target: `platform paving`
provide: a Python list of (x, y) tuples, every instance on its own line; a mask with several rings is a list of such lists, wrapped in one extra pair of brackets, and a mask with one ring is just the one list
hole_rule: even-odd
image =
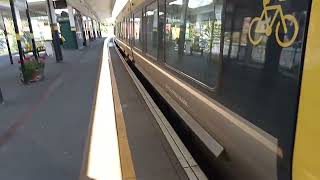
[(23, 85), (18, 81), (19, 67), (16, 62), (15, 65), (10, 65), (8, 60), (4, 57), (0, 58), (0, 84), (5, 100), (5, 104), (0, 106), (0, 179), (7, 180), (75, 180), (79, 178), (83, 154), (95, 91), (101, 52), (103, 45), (103, 39), (97, 39), (87, 47), (80, 50), (64, 50), (64, 61), (61, 63), (56, 63), (54, 58), (48, 58), (46, 63), (45, 74), (46, 78), (42, 82), (28, 85)]

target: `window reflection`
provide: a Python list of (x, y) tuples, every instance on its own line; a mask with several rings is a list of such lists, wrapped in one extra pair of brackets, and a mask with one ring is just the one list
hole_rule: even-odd
[(126, 19), (126, 41), (129, 42), (130, 38), (130, 26), (131, 28), (130, 23), (130, 19), (128, 16)]
[(222, 3), (213, 3), (213, 0), (204, 0), (200, 1), (196, 0), (177, 0), (175, 1), (168, 1), (166, 8), (167, 13), (165, 30), (166, 32), (166, 63), (172, 67), (207, 86), (214, 87), (217, 78), (219, 65), (220, 44), (221, 28)]
[[(297, 20), (300, 28), (296, 40), (288, 47), (281, 46), (276, 38), (277, 35), (281, 37), (281, 40), (286, 41), (292, 36), (293, 23), (285, 22), (289, 32), (280, 31), (280, 35), (276, 33), (276, 25), (273, 25), (271, 34), (267, 35), (260, 32), (256, 29), (265, 28), (265, 26), (255, 25), (254, 30), (250, 32), (249, 27), (254, 17), (260, 17), (263, 10), (263, 6), (262, 1), (246, 0), (227, 0), (227, 5), (225, 15), (224, 34), (223, 67), (221, 77), (222, 84), (219, 89), (220, 93), (215, 96), (217, 100), (231, 110), (249, 121), (256, 126), (270, 134), (278, 140), (278, 144), (283, 152), (283, 157), (278, 157), (277, 164), (278, 179), (290, 179), (291, 159), (296, 117), (297, 99), (299, 95), (299, 79), (300, 75), (299, 71), (301, 67), (303, 43), (307, 17), (306, 13), (308, 9), (310, 1), (286, 0), (285, 2), (277, 1), (271, 1), (267, 6), (280, 5), (283, 12), (283, 14), (292, 16)], [(249, 35), (256, 39), (262, 37), (260, 42), (254, 46), (249, 39)], [(243, 4), (250, 4), (250, 6), (243, 6)], [(275, 15), (270, 12), (270, 16)]]
[(126, 36), (126, 20), (127, 19), (123, 18), (122, 25), (122, 40), (125, 40)]
[(156, 58), (157, 58), (157, 53), (158, 53), (157, 49), (158, 41), (158, 32), (157, 34), (158, 28), (158, 15), (157, 2), (155, 1), (146, 7), (146, 13), (145, 11), (146, 21), (146, 32), (147, 48), (147, 53)]
[(133, 45), (134, 43), (134, 17), (133, 19), (132, 14), (129, 19), (128, 17), (129, 21), (129, 41), (130, 45)]
[(142, 50), (143, 41), (142, 40), (143, 35), (142, 34), (142, 13), (143, 12), (139, 11), (138, 12), (134, 14), (134, 46), (141, 50)]

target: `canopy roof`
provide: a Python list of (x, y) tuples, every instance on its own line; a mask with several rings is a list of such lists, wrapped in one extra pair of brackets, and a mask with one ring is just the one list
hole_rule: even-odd
[[(113, 5), (114, 7), (115, 0), (67, 0), (67, 3), (73, 7), (78, 10), (84, 15), (97, 20), (104, 21), (106, 18), (111, 17), (112, 13)], [(31, 15), (45, 15), (47, 14), (46, 9), (46, 0), (28, 0)], [(0, 0), (0, 11), (3, 16), (11, 16), (10, 6), (9, 4), (9, 0)], [(18, 7), (23, 6), (25, 0), (15, 0), (17, 5), (20, 6)]]

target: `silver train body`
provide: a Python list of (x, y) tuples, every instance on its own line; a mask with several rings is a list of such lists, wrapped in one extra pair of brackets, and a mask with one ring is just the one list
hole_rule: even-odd
[[(301, 75), (300, 69), (304, 50), (306, 27), (309, 9), (308, 1), (287, 0), (285, 3), (273, 1), (266, 5), (261, 0), (164, 0), (152, 1), (134, 0), (127, 3), (117, 18), (115, 28), (116, 42), (134, 63), (138, 69), (185, 122), (211, 154), (207, 161), (214, 165), (212, 171), (216, 171), (225, 179), (258, 180), (291, 179), (294, 136)], [(254, 17), (258, 17), (260, 22), (265, 22), (263, 14), (265, 7), (274, 7), (277, 5), (279, 13), (273, 13), (269, 16), (276, 16), (275, 23), (271, 24), (272, 34), (257, 34), (258, 25), (253, 24)], [(298, 22), (299, 29), (287, 23), (290, 34), (280, 34), (279, 28), (282, 16), (291, 15), (291, 20)], [(295, 38), (293, 43), (286, 47), (282, 47), (276, 36), (286, 39)], [(247, 36), (254, 37), (262, 35), (263, 39), (259, 45), (254, 45)], [(293, 36), (297, 30), (299, 35)]]

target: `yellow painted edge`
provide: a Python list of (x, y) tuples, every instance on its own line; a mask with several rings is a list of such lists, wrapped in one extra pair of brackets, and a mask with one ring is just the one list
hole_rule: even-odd
[(19, 33), (16, 33), (16, 39), (17, 41), (22, 39), (21, 38), (21, 37)]
[(304, 65), (303, 75), (302, 80), (300, 101), (298, 115), (297, 127), (293, 163), (293, 180), (320, 180), (320, 141), (319, 143), (320, 135), (320, 64), (320, 36), (319, 32), (320, 28), (320, 0), (313, 0), (312, 2), (311, 15), (309, 25), (307, 42)]
[(116, 118), (116, 122), (118, 135), (118, 139), (120, 152), (120, 160), (121, 164), (122, 176), (123, 180), (136, 180), (136, 177), (130, 149), (127, 136), (126, 129), (126, 125), (125, 125), (123, 113), (120, 101), (120, 99), (117, 85), (116, 80), (113, 69), (112, 63), (110, 60), (110, 68), (112, 88), (114, 101)]

